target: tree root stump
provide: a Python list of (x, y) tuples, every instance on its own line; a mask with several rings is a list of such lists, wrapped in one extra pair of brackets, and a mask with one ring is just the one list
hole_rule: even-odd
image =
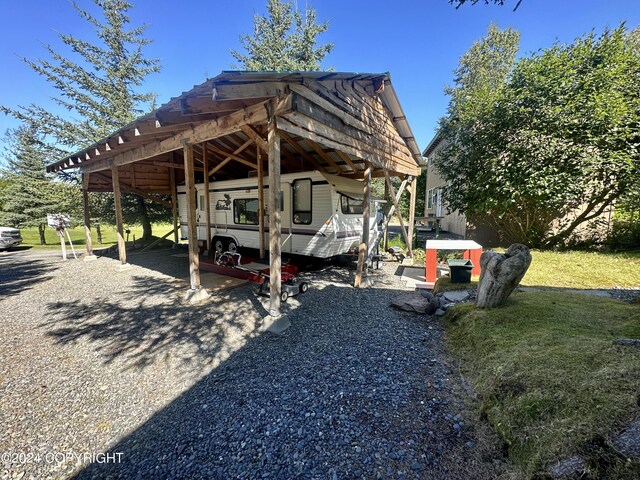
[(504, 254), (491, 251), (483, 252), (480, 259), (481, 273), (477, 291), (476, 306), (480, 308), (492, 308), (503, 304), (512, 292), (519, 284), (531, 264), (532, 258), (528, 248), (521, 244), (512, 244)]

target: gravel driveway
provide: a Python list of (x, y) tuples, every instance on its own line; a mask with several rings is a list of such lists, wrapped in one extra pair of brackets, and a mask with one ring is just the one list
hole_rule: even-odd
[(417, 478), (424, 479), (495, 478), (505, 467), (481, 427), (474, 427), (460, 378), (443, 348), (443, 333), (436, 320), (390, 309), (389, 299), (404, 289), (394, 274), (397, 264), (388, 264), (375, 274), (375, 286), (358, 290), (351, 288), (353, 271), (341, 267), (306, 274), (312, 286), (307, 294), (290, 299), (284, 308), (293, 325), (280, 336), (260, 331), (268, 299), (255, 297), (253, 284), (224, 291), (205, 305), (194, 307), (181, 303), (186, 283), (174, 277), (187, 274), (187, 262), (183, 255), (164, 252), (130, 257), (136, 265), (120, 272), (117, 262), (104, 257), (92, 262), (58, 260), (22, 252), (0, 253), (0, 455), (0, 478), (284, 478)]

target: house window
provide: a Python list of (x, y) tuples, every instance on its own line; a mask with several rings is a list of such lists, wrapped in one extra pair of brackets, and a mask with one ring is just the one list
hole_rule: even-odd
[(234, 211), (234, 223), (239, 224), (258, 225), (258, 199), (235, 199), (233, 203)]
[(427, 209), (431, 209), (433, 208), (434, 200), (434, 189), (429, 189), (427, 193)]
[(343, 214), (363, 214), (363, 199), (358, 199), (341, 194), (341, 209)]
[(312, 183), (311, 179), (299, 179), (292, 182), (293, 200), (293, 222), (296, 224), (303, 224), (307, 225), (311, 224), (312, 218)]

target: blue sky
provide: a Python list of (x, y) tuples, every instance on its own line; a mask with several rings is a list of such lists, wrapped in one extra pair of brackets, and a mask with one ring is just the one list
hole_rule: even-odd
[[(321, 20), (330, 20), (330, 29), (321, 40), (334, 42), (335, 48), (324, 64), (339, 71), (370, 72), (389, 72), (420, 147), (424, 149), (433, 135), (438, 119), (446, 112), (447, 100), (442, 88), (451, 81), (458, 59), (474, 41), (482, 36), (493, 21), (502, 28), (512, 26), (521, 32), (521, 54), (548, 47), (555, 41), (568, 42), (591, 30), (601, 31), (606, 27), (615, 27), (624, 20), (631, 29), (640, 24), (640, 5), (634, 0), (524, 0), (515, 13), (510, 6), (466, 5), (457, 10), (445, 0), (396, 0), (392, 2), (376, 0), (307, 0), (316, 9)], [(239, 49), (239, 34), (252, 32), (252, 19), (255, 12), (263, 12), (266, 0), (237, 0), (233, 2), (214, 0), (131, 0), (135, 7), (131, 15), (134, 24), (149, 24), (147, 36), (155, 41), (147, 50), (148, 55), (160, 58), (164, 70), (148, 79), (147, 90), (157, 92), (161, 103), (232, 66), (231, 48)], [(65, 0), (3, 1), (3, 13), (0, 17), (0, 104), (11, 106), (23, 105), (33, 102), (47, 106), (52, 91), (45, 82), (20, 61), (19, 57), (34, 58), (45, 56), (43, 44), (59, 45), (57, 32), (71, 33), (80, 37), (91, 38), (90, 26), (79, 19), (71, 5)], [(0, 114), (0, 133), (16, 125), (15, 121)], [(78, 0), (79, 5), (91, 5), (90, 0)], [(298, 0), (299, 7), (304, 8), (305, 0)]]

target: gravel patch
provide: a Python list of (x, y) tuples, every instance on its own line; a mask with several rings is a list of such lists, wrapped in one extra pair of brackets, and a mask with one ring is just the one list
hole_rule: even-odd
[[(132, 268), (120, 272), (116, 261), (104, 257), (91, 262), (48, 259), (32, 260), (23, 252), (15, 257), (0, 256), (0, 312), (0, 451), (21, 454), (0, 458), (0, 478), (219, 478), (407, 478), (495, 478), (506, 470), (502, 458), (465, 406), (465, 394), (457, 370), (444, 349), (442, 328), (435, 319), (390, 308), (390, 299), (404, 291), (393, 263), (374, 273), (374, 287), (356, 290), (351, 287), (354, 271), (338, 268), (305, 274), (312, 287), (307, 293), (290, 299), (283, 308), (293, 326), (278, 336), (260, 330), (269, 299), (255, 296), (255, 285), (246, 285), (222, 292), (203, 305), (189, 306), (181, 300), (187, 284), (169, 275), (186, 271), (186, 260), (178, 256), (163, 260), (169, 252), (131, 256)], [(105, 464), (104, 452), (121, 462)]]

